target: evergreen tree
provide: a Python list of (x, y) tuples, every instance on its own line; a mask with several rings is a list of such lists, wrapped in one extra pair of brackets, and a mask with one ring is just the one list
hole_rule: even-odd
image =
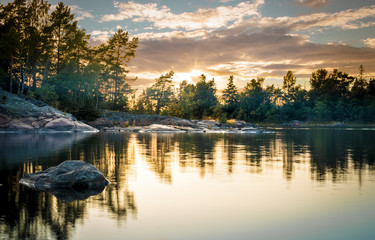
[(135, 57), (135, 50), (138, 46), (138, 38), (134, 38), (130, 39), (128, 32), (125, 32), (120, 28), (109, 41), (107, 45), (105, 45), (106, 51), (105, 60), (110, 72), (109, 84), (110, 84), (109, 88), (112, 95), (113, 108), (118, 110), (119, 102), (122, 101), (128, 101), (125, 95), (131, 93), (130, 85), (126, 81), (126, 74), (129, 72), (126, 70), (127, 64), (130, 60), (130, 59)]
[(294, 86), (296, 82), (296, 76), (295, 78), (292, 71), (288, 71), (286, 75), (286, 76), (283, 77), (283, 87), (282, 87), (284, 91), (288, 94), (293, 91)]
[(170, 72), (160, 76), (157, 80), (155, 84), (146, 91), (150, 98), (154, 103), (154, 106), (155, 112), (158, 116), (162, 110), (171, 103), (171, 99), (173, 95), (172, 82), (172, 78), (175, 72), (171, 71)]
[(214, 111), (214, 110), (218, 104), (218, 100), (215, 94), (216, 94), (216, 88), (215, 84), (214, 79), (213, 79), (209, 81), (206, 80), (206, 76), (202, 74), (200, 78), (195, 87), (194, 95), (193, 100), (195, 104), (194, 105), (193, 116), (198, 119), (202, 119), (204, 117), (208, 117), (213, 115)]
[(234, 79), (233, 75), (231, 75), (228, 80), (227, 88), (223, 91), (222, 97), (224, 101), (223, 111), (226, 116), (232, 118), (238, 108), (238, 91), (236, 86), (234, 85), (233, 80)]

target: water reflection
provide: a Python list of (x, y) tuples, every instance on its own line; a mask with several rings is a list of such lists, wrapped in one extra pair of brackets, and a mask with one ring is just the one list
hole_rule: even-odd
[[(375, 131), (318, 129), (314, 130), (282, 130), (270, 135), (200, 134), (143, 134), (101, 133), (89, 135), (0, 135), (0, 205), (0, 229), (5, 235), (0, 234), (0, 238), (22, 239), (26, 238), (51, 239), (49, 238), (66, 239), (73, 237), (76, 223), (88, 218), (90, 209), (99, 209), (110, 212), (113, 219), (120, 223), (126, 222), (129, 217), (136, 220), (139, 207), (135, 192), (130, 183), (143, 176), (144, 172), (140, 171), (142, 165), (147, 166), (147, 172), (152, 173), (156, 180), (163, 184), (174, 184), (174, 176), (192, 168), (202, 178), (209, 176), (216, 178), (238, 175), (244, 173), (268, 177), (267, 173), (271, 169), (280, 171), (284, 180), (290, 182), (295, 180), (297, 172), (310, 175), (312, 181), (320, 181), (345, 182), (355, 176), (360, 186), (364, 173), (374, 174), (375, 153), (373, 142)], [(29, 190), (18, 184), (18, 180), (25, 174), (43, 170), (67, 160), (79, 159), (91, 163), (103, 173), (112, 183), (100, 193), (83, 201), (63, 202), (51, 194)], [(62, 194), (65, 198), (70, 196)]]

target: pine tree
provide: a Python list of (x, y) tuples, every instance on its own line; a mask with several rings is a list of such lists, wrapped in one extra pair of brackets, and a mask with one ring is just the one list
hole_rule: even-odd
[(238, 91), (236, 86), (234, 85), (233, 80), (234, 79), (233, 75), (231, 75), (228, 80), (227, 88), (223, 91), (223, 96), (222, 94), (223, 100), (224, 100), (226, 105), (234, 105), (238, 103)]

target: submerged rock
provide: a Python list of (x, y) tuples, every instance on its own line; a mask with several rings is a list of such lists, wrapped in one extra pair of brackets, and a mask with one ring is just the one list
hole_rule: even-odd
[(95, 189), (99, 189), (103, 190), (105, 186), (109, 184), (109, 182), (104, 176), (101, 172), (92, 165), (82, 161), (75, 160), (71, 161), (66, 161), (57, 166), (49, 168), (43, 171), (29, 174), (23, 177), (19, 182), (24, 185), (35, 190), (51, 192), (52, 193), (61, 192), (61, 190), (67, 191), (67, 189), (78, 190), (80, 191), (89, 189), (93, 190)]

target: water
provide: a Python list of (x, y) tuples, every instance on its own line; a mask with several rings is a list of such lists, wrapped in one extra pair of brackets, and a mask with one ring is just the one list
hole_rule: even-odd
[[(0, 134), (0, 239), (302, 239), (375, 239), (375, 143), (375, 129), (309, 129), (289, 130), (277, 129), (275, 134), (260, 135), (212, 134), (137, 134), (115, 133), (81, 134)], [(70, 159), (80, 159), (93, 164), (112, 182), (103, 192), (87, 199), (68, 202), (47, 193), (30, 190), (18, 184), (18, 180), (25, 174), (45, 169)]]

